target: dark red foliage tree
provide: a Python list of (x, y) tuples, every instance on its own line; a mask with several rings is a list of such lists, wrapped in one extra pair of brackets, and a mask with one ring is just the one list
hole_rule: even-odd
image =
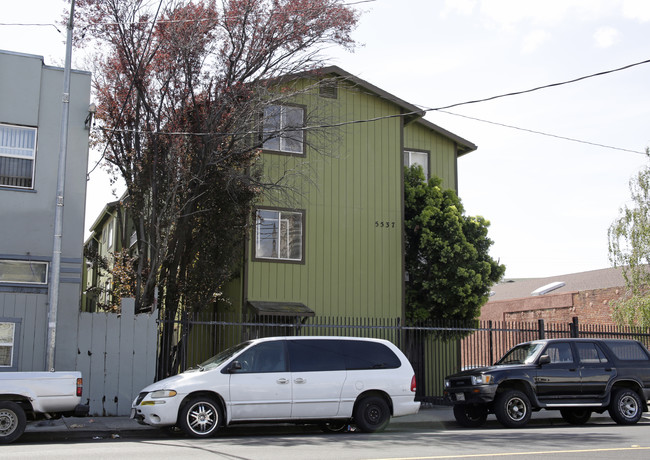
[[(292, 96), (290, 87), (278, 92), (280, 77), (309, 71), (322, 66), (321, 50), (327, 45), (354, 47), (350, 34), (357, 22), (356, 12), (339, 0), (230, 0), (216, 1), (77, 0), (75, 44), (90, 51), (95, 67), (93, 75), (99, 130), (95, 142), (104, 150), (106, 166), (125, 181), (129, 198), (126, 204), (138, 238), (133, 277), (137, 311), (153, 311), (156, 291), (164, 319), (173, 320), (181, 309), (194, 313), (209, 306), (242, 258), (243, 241), (249, 220), (251, 204), (267, 189), (256, 167), (261, 145), (260, 115), (266, 106)], [(171, 333), (163, 331), (163, 344), (171, 345)], [(175, 370), (159, 368), (159, 378)]]

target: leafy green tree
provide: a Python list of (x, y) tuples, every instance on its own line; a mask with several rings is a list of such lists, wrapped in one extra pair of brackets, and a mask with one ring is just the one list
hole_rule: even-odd
[[(613, 319), (620, 325), (650, 327), (650, 272), (647, 267), (650, 262), (650, 166), (647, 166), (630, 179), (629, 186), (632, 200), (630, 205), (625, 205), (620, 209), (618, 218), (613, 222), (608, 231), (609, 251), (609, 259), (613, 266), (621, 268), (626, 284), (626, 294), (619, 299), (613, 302)], [(650, 152), (646, 149), (646, 154), (650, 157)]]
[(407, 318), (417, 321), (426, 319), (466, 321), (475, 319), (479, 316), (481, 306), (488, 301), (489, 287), (503, 276), (506, 267), (491, 258), (488, 252), (493, 242), (487, 237), (489, 222), (481, 217), (466, 216), (460, 200), (453, 190), (441, 188), (442, 180), (434, 176), (427, 182), (421, 167), (416, 165), (405, 169), (405, 212), (406, 270), (408, 274), (406, 285), (406, 300)]

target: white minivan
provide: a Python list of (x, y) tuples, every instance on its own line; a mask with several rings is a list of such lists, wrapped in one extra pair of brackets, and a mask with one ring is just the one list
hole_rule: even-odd
[(195, 368), (157, 382), (143, 389), (133, 402), (131, 416), (143, 424), (162, 427), (175, 425), (193, 437), (206, 437), (214, 434), (220, 427), (241, 422), (253, 422), (318, 423), (325, 431), (336, 431), (353, 424), (364, 432), (382, 431), (387, 425), (391, 416), (402, 416), (417, 413), (421, 404), (415, 401), (416, 382), (412, 366), (400, 350), (390, 342), (379, 339), (341, 337), (274, 337), (247, 341), (221, 352)]

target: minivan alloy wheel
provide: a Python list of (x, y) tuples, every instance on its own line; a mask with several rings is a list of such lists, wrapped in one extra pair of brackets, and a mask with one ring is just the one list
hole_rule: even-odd
[(195, 437), (208, 437), (215, 433), (218, 429), (221, 423), (221, 410), (219, 405), (213, 399), (206, 397), (198, 397), (188, 402), (181, 410), (179, 420), (181, 428), (189, 435)]

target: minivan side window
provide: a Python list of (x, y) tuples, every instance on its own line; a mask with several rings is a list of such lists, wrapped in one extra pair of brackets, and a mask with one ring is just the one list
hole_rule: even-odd
[(341, 341), (337, 340), (324, 340), (316, 339), (312, 340), (292, 340), (288, 341), (291, 372), (334, 371), (345, 370), (345, 358), (341, 351)]
[(347, 370), (376, 369), (392, 369), (401, 367), (401, 362), (394, 352), (383, 344), (375, 342), (363, 341), (343, 341), (343, 351), (346, 357)]
[(283, 339), (276, 341), (262, 342), (252, 347), (241, 354), (235, 360), (241, 364), (241, 369), (236, 373), (257, 373), (280, 372), (287, 372), (286, 352)]

